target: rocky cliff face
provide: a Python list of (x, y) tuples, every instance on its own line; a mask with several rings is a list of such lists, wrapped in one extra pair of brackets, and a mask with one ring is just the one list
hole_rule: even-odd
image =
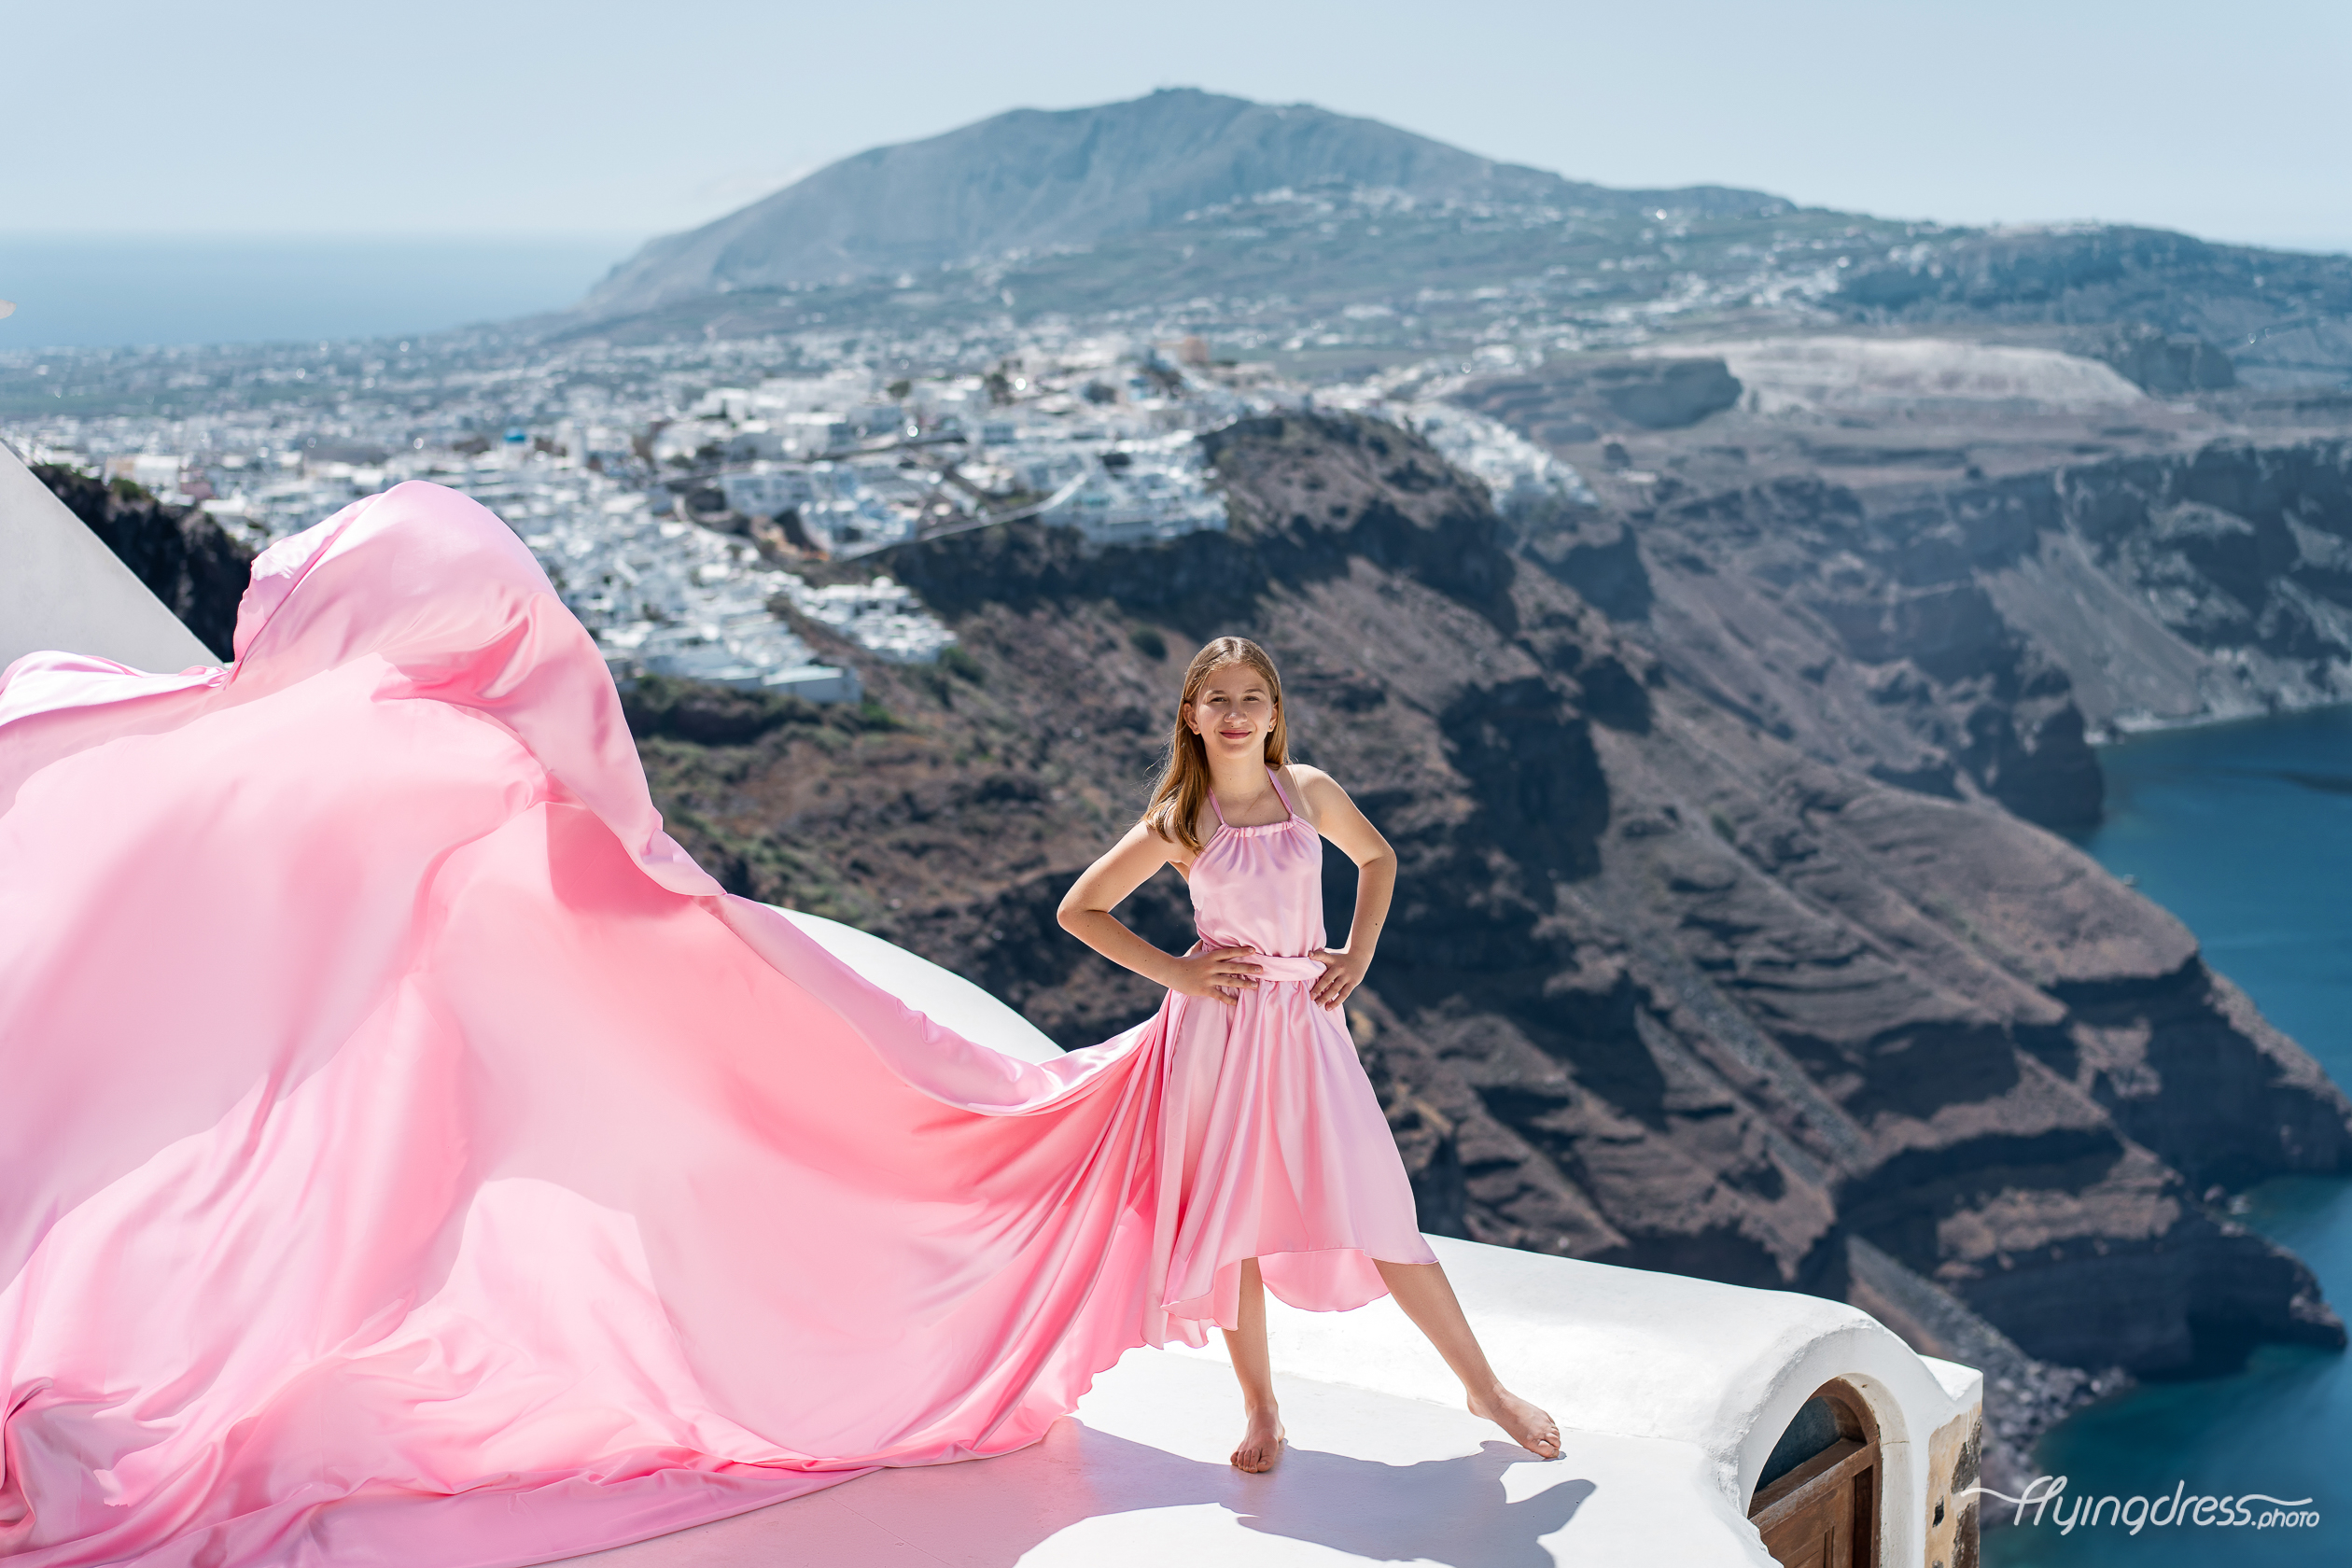
[[(2027, 1363), (2159, 1371), (2228, 1358), (2257, 1338), (2340, 1343), (2342, 1331), (2300, 1262), (2232, 1224), (2204, 1195), (2268, 1173), (2352, 1165), (2352, 1109), (2306, 1057), (2205, 967), (2187, 931), (2063, 842), (1967, 791), (1897, 787), (1785, 735), (1711, 663), (1665, 645), (1666, 574), (1648, 623), (1614, 624), (1553, 573), (1523, 560), (1483, 494), (1404, 431), (1354, 420), (1290, 415), (1233, 427), (1211, 443), (1236, 514), (1232, 533), (1089, 554), (1070, 535), (1022, 525), (902, 551), (891, 567), (955, 622), (970, 658), (961, 674), (861, 665), (888, 721), (763, 700), (639, 693), (641, 748), (677, 832), (746, 890), (865, 923), (981, 981), (1071, 1046), (1104, 1038), (1147, 1013), (1157, 994), (1059, 933), (1051, 914), (1072, 874), (1133, 819), (1187, 646), (1222, 630), (1257, 636), (1282, 660), (1300, 749), (1349, 783), (1403, 857), (1399, 899), (1377, 965), (1350, 1018), (1411, 1169), (1428, 1228), (1505, 1244), (1963, 1315)], [(1130, 915), (1157, 942), (1188, 941), (1181, 888), (1168, 875), (1139, 893)], [(1981, 693), (1999, 674), (1955, 664), (1931, 679)], [(2088, 1384), (2069, 1374), (2035, 1386), (2052, 1411)], [(1335, 865), (1327, 892), (1342, 923), (1351, 874)]]
[(110, 484), (65, 467), (43, 466), (33, 470), (216, 655), (225, 660), (231, 655), (237, 604), (248, 579), (252, 550), (230, 536), (197, 508), (164, 506), (140, 487), (120, 483)]
[(1932, 424), (1892, 405), (1861, 417), (1851, 409), (1703, 414), (1673, 429), (1589, 428), (1589, 374), (1580, 370), (1477, 385), (1463, 398), (1580, 463), (1603, 502), (1531, 522), (1522, 553), (1616, 613), (1622, 627), (1728, 707), (1820, 759), (1943, 798), (1990, 799), (2031, 820), (2060, 828), (2096, 820), (2101, 789), (2090, 737), (2117, 728), (2202, 721), (2352, 699), (2352, 448), (2316, 405), (2237, 395), (2202, 405), (2139, 403), (2067, 409), (1939, 408)]
[[(1938, 581), (1944, 511), (1880, 547), (1869, 506), (1752, 486), (1730, 503), (1505, 526), (1477, 486), (1407, 431), (1356, 418), (1284, 415), (1231, 427), (1209, 443), (1234, 512), (1230, 532), (1091, 553), (1072, 534), (1022, 524), (899, 551), (889, 567), (955, 623), (967, 657), (939, 667), (889, 666), (804, 624), (824, 656), (857, 664), (874, 700), (857, 710), (654, 680), (628, 693), (630, 720), (668, 825), (732, 888), (874, 929), (976, 979), (1072, 1047), (1109, 1037), (1157, 1005), (1157, 992), (1068, 939), (1052, 914), (1071, 875), (1134, 819), (1189, 646), (1223, 631), (1256, 636), (1281, 660), (1300, 751), (1346, 781), (1401, 853), (1400, 895), (1377, 964), (1349, 1019), (1412, 1174), (1425, 1227), (1485, 1241), (1855, 1299), (1928, 1347), (2003, 1359), (2015, 1392), (1995, 1394), (1994, 1474), (2107, 1367), (2158, 1372), (2224, 1361), (2263, 1338), (2340, 1345), (2344, 1332), (2299, 1261), (2227, 1220), (2219, 1189), (2275, 1172), (2352, 1168), (2352, 1109), (2308, 1058), (2207, 968), (2179, 924), (1998, 801), (2033, 766), (2062, 781), (2084, 752), (2068, 678), (2003, 623), (1990, 593)], [(1163, 875), (1125, 913), (1164, 945), (1191, 940), (1181, 884)], [(1344, 925), (1352, 871), (1329, 871), (1331, 923)]]
[[(2134, 365), (2164, 383), (2149, 390), (2182, 391), (2229, 385), (2212, 343), (2240, 343), (2253, 374), (2272, 385), (2337, 385), (2352, 335), (2352, 257), (2288, 257), (2249, 247), (2211, 244), (2181, 233), (2125, 227), (1955, 231), (1852, 267), (1831, 304), (1850, 319), (1875, 322), (2136, 323), (2138, 343), (2117, 342), (2110, 362)], [(2178, 339), (2168, 352), (2149, 340)]]

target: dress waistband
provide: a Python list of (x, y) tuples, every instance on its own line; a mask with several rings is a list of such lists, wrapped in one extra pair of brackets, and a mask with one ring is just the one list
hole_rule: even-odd
[[(1260, 983), (1310, 983), (1323, 978), (1326, 967), (1322, 961), (1309, 958), (1268, 955), (1252, 952), (1249, 960), (1258, 966)], [(1204, 941), (1197, 944), (1193, 951), (1197, 952), (1220, 945)]]

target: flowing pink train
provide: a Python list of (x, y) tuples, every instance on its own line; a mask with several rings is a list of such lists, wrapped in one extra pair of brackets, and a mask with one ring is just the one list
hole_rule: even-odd
[[(28, 655), (0, 681), (0, 1552), (11, 1564), (489, 1568), (553, 1560), (742, 1512), (865, 1472), (1001, 1453), (1036, 1440), (1123, 1351), (1229, 1324), (1239, 1260), (1264, 1253), (1269, 1286), (1298, 1306), (1340, 1310), (1381, 1293), (1370, 1258), (1427, 1263), (1401, 1167), (1340, 1026), (1306, 999), (1302, 962), (1232, 1011), (1180, 998), (1113, 1042), (1038, 1065), (967, 1042), (849, 970), (773, 909), (727, 895), (660, 828), (610, 680), (593, 643), (504, 525), (453, 492), (413, 483), (359, 503), (260, 557), (241, 608), (232, 665), (159, 676), (70, 653)], [(1305, 906), (1293, 899), (1277, 958), (1303, 954)]]

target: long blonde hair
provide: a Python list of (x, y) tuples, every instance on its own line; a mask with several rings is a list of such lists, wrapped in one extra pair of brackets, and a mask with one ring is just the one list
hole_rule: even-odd
[(1265, 762), (1270, 768), (1287, 765), (1286, 719), (1282, 704), (1281, 679), (1273, 661), (1259, 645), (1246, 638), (1227, 636), (1212, 639), (1193, 657), (1187, 669), (1164, 765), (1141, 820), (1161, 837), (1197, 855), (1206, 846), (1197, 823), (1211, 787), (1204, 741), (1186, 724), (1186, 717), (1207, 679), (1216, 670), (1234, 664), (1246, 664), (1264, 678), (1274, 704), (1274, 721), (1265, 741)]

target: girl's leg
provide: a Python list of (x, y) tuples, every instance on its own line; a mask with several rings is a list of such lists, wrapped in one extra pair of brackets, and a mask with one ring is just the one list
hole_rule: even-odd
[(1409, 1265), (1378, 1262), (1378, 1268), (1397, 1304), (1428, 1338), (1465, 1387), (1468, 1407), (1475, 1414), (1496, 1422), (1519, 1445), (1545, 1460), (1558, 1458), (1561, 1452), (1558, 1426), (1547, 1413), (1508, 1391), (1493, 1373), (1439, 1264)]
[(1247, 1421), (1244, 1436), (1231, 1456), (1231, 1464), (1244, 1472), (1260, 1473), (1272, 1468), (1284, 1437), (1271, 1379), (1263, 1285), (1258, 1262), (1253, 1258), (1241, 1262), (1237, 1329), (1224, 1331), (1230, 1360), (1241, 1387)]

